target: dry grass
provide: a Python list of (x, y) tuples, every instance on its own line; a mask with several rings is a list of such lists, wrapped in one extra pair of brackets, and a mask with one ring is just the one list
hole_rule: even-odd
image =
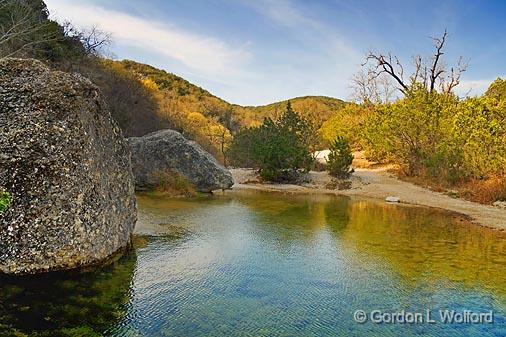
[(399, 179), (430, 189), (434, 191), (444, 193), (452, 197), (456, 197), (484, 204), (491, 204), (496, 201), (501, 200), (506, 200), (506, 176), (494, 176), (482, 179), (473, 179), (465, 181), (462, 181), (452, 185), (442, 179), (438, 179), (427, 175), (411, 177), (405, 175), (397, 171), (396, 173)]
[(386, 162), (380, 162), (372, 161), (368, 159), (365, 152), (363, 151), (357, 151), (353, 152), (353, 158), (352, 167), (357, 168), (371, 169), (378, 168), (391, 167), (395, 166), (391, 163)]
[(150, 184), (154, 190), (155, 190), (169, 196), (179, 196), (192, 197), (198, 195), (194, 187), (188, 180), (188, 179), (178, 172), (177, 171), (169, 170), (161, 171), (159, 170), (152, 173), (149, 178)]
[(498, 200), (506, 200), (506, 177), (495, 176), (487, 179), (474, 179), (462, 184), (459, 187), (459, 191), (461, 191), (461, 196), (467, 199), (477, 202), (488, 204), (492, 203)]

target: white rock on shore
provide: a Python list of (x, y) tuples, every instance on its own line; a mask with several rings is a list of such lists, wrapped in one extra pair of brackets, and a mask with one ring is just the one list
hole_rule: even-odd
[(398, 203), (400, 202), (400, 198), (395, 196), (387, 196), (385, 199), (386, 202), (393, 203)]

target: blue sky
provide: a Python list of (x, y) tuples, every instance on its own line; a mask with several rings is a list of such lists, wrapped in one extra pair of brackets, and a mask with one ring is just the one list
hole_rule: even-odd
[(325, 95), (346, 99), (350, 97), (350, 77), (359, 70), (366, 51), (372, 50), (396, 53), (407, 66), (415, 54), (429, 55), (432, 50), (429, 36), (440, 35), (446, 27), (449, 33), (446, 62), (451, 65), (461, 54), (469, 63), (469, 70), (464, 74), (460, 93), (480, 94), (494, 78), (506, 74), (506, 19), (506, 1), (435, 1), (359, 0), (353, 1), (331, 0), (312, 1), (292, 0), (155, 0), (149, 1), (45, 0), (52, 15), (59, 20), (68, 20), (81, 27), (95, 25), (112, 33), (114, 42), (110, 50), (118, 60), (126, 58), (153, 65), (183, 77), (232, 103), (247, 105), (261, 105), (297, 96), (312, 95)]

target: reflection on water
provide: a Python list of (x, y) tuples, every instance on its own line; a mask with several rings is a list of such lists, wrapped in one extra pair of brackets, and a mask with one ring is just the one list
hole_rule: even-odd
[[(49, 276), (22, 280), (0, 279), (0, 337), (13, 331), (40, 336), (292, 336), (506, 336), (506, 234), (469, 224), (457, 217), (434, 210), (329, 196), (291, 196), (258, 192), (235, 192), (224, 195), (199, 199), (167, 199), (142, 196), (138, 198), (140, 211), (138, 229), (140, 233), (148, 234), (147, 243), (113, 265), (86, 274)], [(416, 325), (358, 324), (353, 321), (353, 312), (358, 309), (401, 310), (420, 311), (445, 309), (484, 311), (494, 310), (495, 324), (424, 324)]]

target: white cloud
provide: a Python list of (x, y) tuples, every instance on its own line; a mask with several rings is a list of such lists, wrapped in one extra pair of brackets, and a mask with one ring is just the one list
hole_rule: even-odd
[(232, 46), (223, 41), (216, 38), (187, 32), (172, 25), (144, 19), (116, 11), (106, 9), (98, 6), (79, 4), (73, 1), (59, 0), (45, 0), (52, 16), (60, 20), (67, 20), (78, 26), (85, 27), (95, 25), (101, 29), (111, 33), (116, 42), (136, 47), (145, 48), (149, 51), (158, 53), (176, 60), (180, 62), (189, 68), (197, 71), (202, 74), (221, 74), (240, 73), (244, 65), (251, 59), (252, 55), (242, 46)]
[(347, 82), (353, 73), (359, 70), (359, 66), (364, 57), (364, 53), (356, 50), (345, 36), (334, 27), (327, 24), (320, 20), (311, 17), (311, 13), (306, 9), (298, 7), (290, 0), (267, 0), (247, 1), (243, 2), (276, 24), (283, 27), (292, 32), (294, 37), (302, 41), (308, 48), (315, 59), (320, 61), (325, 60), (320, 65), (326, 69), (320, 69), (322, 74), (327, 74), (331, 73), (340, 78), (340, 83), (338, 83), (342, 88), (347, 86)]
[(284, 26), (291, 27), (295, 27), (300, 24), (305, 25), (312, 26), (317, 23), (308, 18), (295, 8), (289, 0), (259, 0), (257, 1), (247, 1), (246, 3), (251, 6), (257, 11), (268, 17), (279, 24)]
[(462, 80), (460, 84), (455, 88), (455, 92), (461, 97), (466, 96), (475, 96), (483, 94), (487, 89), (490, 85), (496, 78), (491, 78), (489, 79), (466, 80)]
[(244, 1), (244, 5), (270, 20), (275, 25), (280, 26), (294, 38), (288, 42), (289, 48), (294, 48), (298, 52), (284, 53), (285, 45), (277, 47), (263, 46), (263, 40), (246, 41), (240, 45), (233, 45), (219, 37), (214, 37), (207, 34), (197, 34), (165, 21), (159, 22), (143, 18), (132, 14), (106, 8), (102, 5), (93, 5), (86, 1), (60, 0), (45, 0), (52, 16), (60, 20), (67, 20), (80, 27), (96, 25), (103, 30), (111, 32), (114, 43), (112, 52), (117, 52), (120, 58), (132, 58), (175, 73), (208, 90), (214, 94), (231, 102), (246, 105), (266, 104), (291, 97), (315, 94), (346, 98), (348, 94), (348, 82), (351, 74), (358, 70), (362, 55), (355, 50), (344, 36), (334, 28), (316, 19), (288, 0), (272, 0)]

